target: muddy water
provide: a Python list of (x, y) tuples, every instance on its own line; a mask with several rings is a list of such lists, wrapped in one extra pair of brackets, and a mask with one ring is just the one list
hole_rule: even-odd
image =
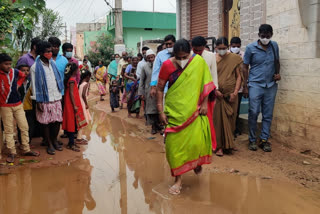
[(8, 175), (0, 175), (0, 214), (45, 214), (112, 213), (119, 213), (123, 214), (130, 213), (164, 213), (168, 214), (191, 213), (246, 214), (299, 214), (303, 213), (310, 214), (320, 213), (320, 194), (312, 192), (304, 188), (290, 184), (244, 176), (239, 176), (227, 174), (205, 173), (199, 176), (188, 173), (184, 176), (184, 184), (182, 194), (175, 197), (170, 196), (167, 192), (168, 187), (172, 181), (166, 161), (163, 147), (147, 136), (137, 127), (117, 118), (111, 117), (102, 112), (93, 112), (94, 124), (87, 128), (85, 133), (90, 141), (87, 149), (84, 154), (83, 159), (65, 166), (43, 169), (22, 169)]

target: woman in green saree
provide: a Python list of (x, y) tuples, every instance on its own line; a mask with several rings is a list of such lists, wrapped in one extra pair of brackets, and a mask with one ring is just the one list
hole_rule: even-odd
[[(201, 172), (201, 165), (211, 163), (212, 151), (212, 140), (210, 124), (207, 114), (209, 102), (208, 99), (209, 94), (214, 91), (215, 87), (208, 66), (201, 56), (194, 54), (190, 55), (191, 47), (187, 40), (181, 39), (174, 44), (174, 56), (163, 63), (160, 71), (157, 89), (157, 108), (160, 114), (160, 120), (166, 127), (165, 133), (166, 133), (165, 143), (166, 149), (166, 156), (171, 169), (172, 176), (175, 176), (175, 184), (169, 189), (169, 193), (176, 195), (180, 193), (182, 181), (181, 175), (193, 169), (196, 174)], [(167, 81), (169, 82), (169, 88), (166, 94), (165, 101), (165, 106), (163, 106), (163, 102), (164, 88)]]

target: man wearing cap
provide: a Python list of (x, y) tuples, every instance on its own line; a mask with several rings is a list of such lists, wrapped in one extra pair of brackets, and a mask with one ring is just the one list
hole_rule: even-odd
[(139, 87), (138, 94), (141, 98), (141, 99), (145, 101), (145, 113), (147, 117), (147, 124), (152, 126), (151, 134), (156, 134), (157, 132), (161, 132), (161, 128), (159, 125), (159, 118), (156, 101), (156, 97), (154, 96), (150, 96), (151, 87), (150, 84), (152, 76), (153, 68), (153, 64), (155, 60), (155, 53), (150, 49), (146, 51), (146, 57), (147, 61), (145, 65), (142, 67), (140, 75), (140, 82)]

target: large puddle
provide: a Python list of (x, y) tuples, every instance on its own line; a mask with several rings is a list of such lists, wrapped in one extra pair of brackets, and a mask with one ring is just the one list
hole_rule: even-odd
[(320, 213), (320, 194), (295, 185), (250, 177), (227, 174), (207, 173), (197, 176), (192, 173), (187, 173), (184, 177), (182, 194), (175, 197), (171, 196), (167, 193), (168, 187), (172, 181), (166, 161), (163, 147), (158, 144), (153, 140), (147, 138), (136, 126), (130, 125), (123, 120), (109, 116), (102, 112), (94, 112), (93, 116), (95, 123), (85, 131), (90, 141), (83, 159), (65, 166), (42, 169), (21, 169), (12, 174), (0, 176), (0, 214), (69, 214), (92, 213), (119, 213), (123, 214), (130, 213), (157, 213), (175, 214), (184, 213), (251, 214), (316, 214)]

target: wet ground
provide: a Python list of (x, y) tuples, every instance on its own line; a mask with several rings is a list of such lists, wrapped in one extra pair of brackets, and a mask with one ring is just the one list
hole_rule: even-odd
[(264, 179), (245, 174), (218, 173), (207, 169), (207, 165), (202, 175), (198, 176), (188, 172), (183, 178), (183, 189), (181, 195), (177, 196), (168, 195), (168, 188), (172, 181), (165, 156), (164, 147), (156, 140), (147, 135), (136, 125), (129, 124), (124, 120), (101, 111), (92, 111), (94, 123), (86, 128), (85, 135), (91, 140), (81, 159), (66, 165), (46, 168), (22, 168), (6, 173), (0, 174), (0, 214), (44, 214), (113, 213), (162, 213), (171, 214), (188, 213), (251, 214), (302, 214), (320, 214), (320, 193), (292, 183), (279, 181), (275, 179)]

